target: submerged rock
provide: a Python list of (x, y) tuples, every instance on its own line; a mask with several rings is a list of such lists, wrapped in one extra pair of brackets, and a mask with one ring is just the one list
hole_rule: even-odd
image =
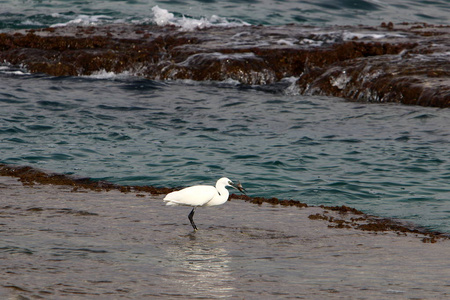
[(425, 24), (383, 24), (379, 27), (344, 27), (338, 26), (322, 28), (301, 26), (259, 26), (213, 27), (188, 31), (172, 26), (136, 25), (119, 24), (91, 27), (71, 26), (18, 31), (0, 34), (0, 60), (9, 64), (25, 66), (29, 71), (44, 73), (55, 76), (70, 76), (89, 75), (104, 71), (129, 74), (157, 80), (186, 79), (201, 81), (206, 80), (235, 80), (244, 85), (267, 85), (279, 82), (286, 78), (295, 78), (296, 92), (302, 94), (335, 96), (353, 100), (376, 102), (394, 102), (427, 106), (450, 107), (450, 26), (437, 26)]
[[(81, 190), (90, 190), (98, 192), (105, 191), (119, 191), (122, 193), (135, 193), (136, 197), (145, 197), (146, 195), (164, 195), (179, 189), (149, 186), (135, 186), (119, 185), (103, 181), (96, 181), (89, 178), (79, 178), (68, 175), (48, 172), (28, 166), (24, 166), (8, 165), (0, 163), (0, 176), (16, 177), (24, 186), (45, 185), (65, 186), (72, 187), (71, 192), (78, 192)], [(323, 220), (329, 222), (328, 227), (332, 228), (349, 229), (353, 228), (359, 230), (377, 232), (395, 232), (398, 234), (410, 234), (421, 235), (423, 243), (434, 243), (441, 238), (446, 240), (450, 238), (449, 234), (418, 227), (412, 224), (407, 225), (392, 219), (381, 218), (366, 214), (354, 208), (346, 206), (325, 206), (321, 205), (322, 213), (318, 213), (308, 216), (312, 220)], [(305, 208), (313, 208), (313, 207), (299, 201), (274, 198), (252, 197), (245, 195), (241, 195), (231, 194), (229, 199), (240, 200), (259, 205), (266, 204), (270, 204), (274, 206)], [(68, 210), (62, 209), (57, 212), (78, 215), (95, 215), (95, 214), (80, 210)], [(38, 211), (41, 209), (33, 207), (29, 211)]]

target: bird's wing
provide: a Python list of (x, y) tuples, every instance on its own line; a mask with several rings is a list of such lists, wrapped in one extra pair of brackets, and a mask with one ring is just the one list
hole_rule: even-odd
[(213, 198), (217, 193), (216, 187), (210, 186), (202, 186), (194, 186), (183, 189), (179, 191), (171, 192), (165, 196), (164, 201), (168, 203), (165, 205), (175, 205), (198, 206), (203, 206)]

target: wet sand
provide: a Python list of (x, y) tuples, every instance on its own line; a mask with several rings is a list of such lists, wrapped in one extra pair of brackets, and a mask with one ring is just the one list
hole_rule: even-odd
[[(0, 295), (1, 299), (130, 299), (153, 298), (176, 299), (210, 299), (219, 298), (242, 299), (280, 298), (317, 299), (442, 299), (450, 297), (449, 268), (448, 269), (450, 239), (441, 238), (432, 243), (424, 243), (422, 234), (390, 231), (377, 232), (358, 230), (354, 228), (337, 228), (330, 218), (349, 219), (359, 217), (349, 212), (343, 214), (318, 207), (298, 207), (267, 204), (256, 205), (235, 198), (221, 207), (199, 208), (194, 218), (200, 230), (194, 234), (187, 218), (189, 207), (165, 207), (162, 201), (163, 195), (152, 195), (142, 192), (96, 191), (70, 186), (42, 185), (24, 185), (15, 177), (0, 176), (0, 222), (2, 233), (0, 257), (1, 276)], [(329, 216), (327, 220), (313, 216)]]

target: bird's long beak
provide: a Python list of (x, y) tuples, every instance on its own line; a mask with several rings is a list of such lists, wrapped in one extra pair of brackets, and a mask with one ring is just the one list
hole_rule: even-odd
[(238, 180), (238, 183), (236, 184), (232, 182), (230, 183), (232, 187), (233, 187), (241, 192), (246, 195), (246, 191), (240, 182)]

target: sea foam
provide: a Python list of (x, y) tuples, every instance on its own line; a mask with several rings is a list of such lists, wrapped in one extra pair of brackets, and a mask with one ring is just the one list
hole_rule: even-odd
[(228, 19), (214, 15), (209, 18), (202, 17), (198, 19), (187, 17), (183, 15), (181, 18), (176, 16), (172, 13), (165, 9), (162, 9), (157, 5), (152, 8), (153, 16), (153, 22), (160, 26), (172, 25), (180, 28), (180, 30), (191, 31), (195, 29), (199, 29), (211, 27), (227, 27), (246, 26), (251, 24), (239, 20), (235, 21), (229, 21)]
[(196, 29), (200, 29), (212, 27), (229, 27), (248, 26), (250, 24), (240, 20), (230, 20), (226, 18), (215, 15), (208, 17), (203, 17), (197, 18), (185, 16), (186, 15), (177, 16), (173, 13), (156, 5), (157, 6), (152, 7), (148, 17), (140, 19), (131, 19), (127, 18), (123, 19), (116, 19), (107, 15), (91, 15), (81, 14), (74, 17), (62, 15), (63, 14), (53, 13), (51, 17), (58, 18), (69, 18), (68, 22), (62, 22), (51, 25), (50, 27), (79, 26), (94, 26), (106, 24), (117, 23), (145, 24), (152, 23), (161, 26), (173, 26), (177, 27), (182, 31), (191, 31)]
[(94, 16), (86, 15), (78, 15), (76, 18), (69, 21), (68, 22), (58, 23), (52, 25), (49, 27), (62, 27), (70, 25), (85, 26), (93, 26), (98, 25), (106, 21), (110, 21), (114, 18), (104, 15), (92, 15)]

